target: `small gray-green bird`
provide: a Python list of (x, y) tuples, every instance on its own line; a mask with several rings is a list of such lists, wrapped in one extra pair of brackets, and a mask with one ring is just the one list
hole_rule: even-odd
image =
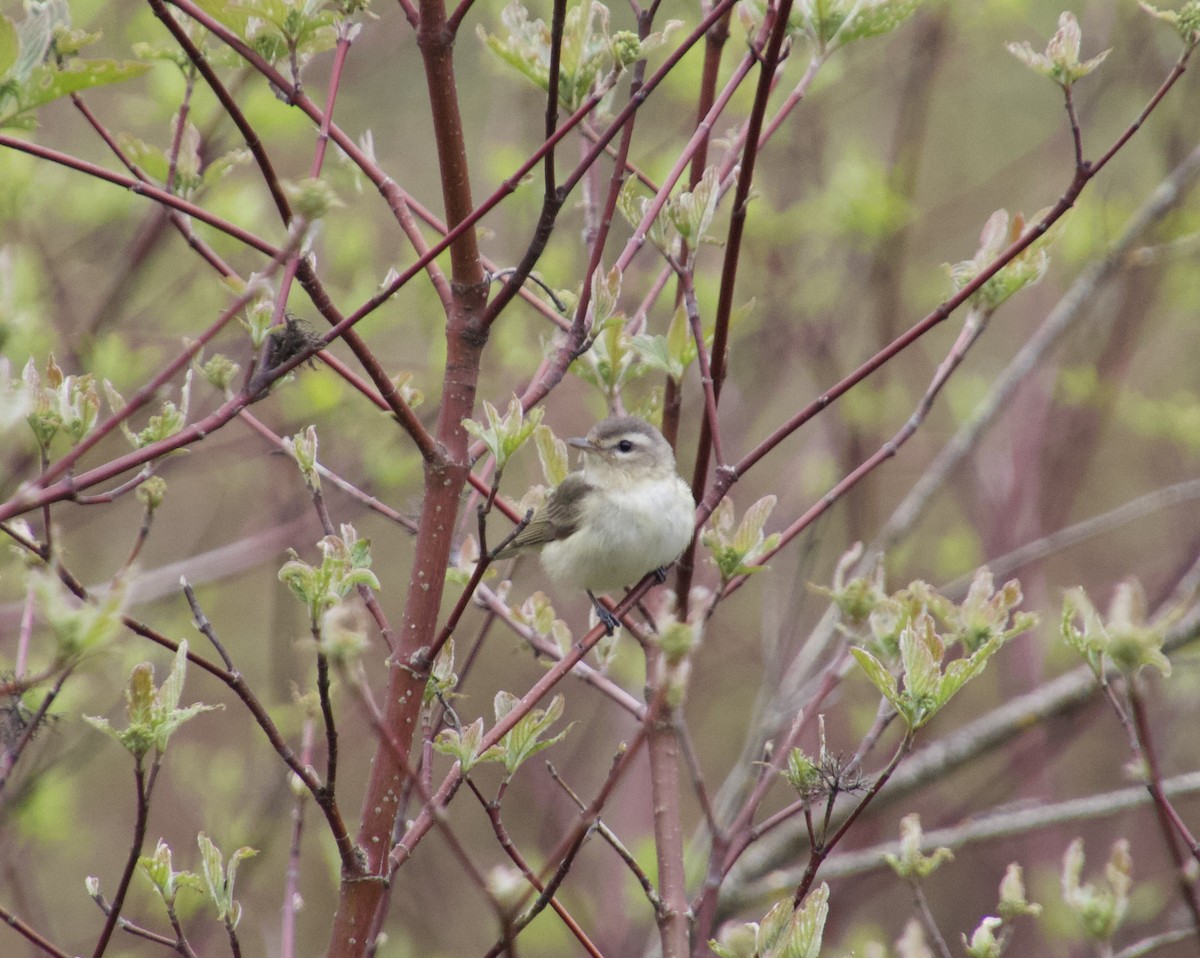
[(585, 589), (610, 635), (617, 624), (614, 616), (596, 599), (595, 592), (607, 592), (639, 581), (647, 572), (662, 570), (681, 555), (693, 536), (694, 503), (689, 486), (677, 475), (674, 453), (658, 429), (638, 417), (620, 416), (602, 420), (583, 438), (568, 439), (568, 444), (582, 450), (582, 469), (569, 474), (536, 511), (527, 526), (494, 557), (500, 559), (529, 551), (540, 551), (541, 562), (550, 579), (558, 585)]

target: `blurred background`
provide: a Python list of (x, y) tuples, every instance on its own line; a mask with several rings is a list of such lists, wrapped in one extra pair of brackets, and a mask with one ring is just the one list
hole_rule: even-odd
[[(855, 541), (876, 542), (900, 502), (1068, 295), (1080, 295), (1069, 325), (1001, 404), (993, 422), (885, 555), (889, 590), (921, 578), (962, 597), (964, 577), (991, 562), (999, 583), (1015, 576), (1041, 625), (1017, 639), (917, 740), (918, 751), (1079, 663), (1057, 636), (1062, 591), (1081, 585), (1102, 609), (1125, 576), (1139, 578), (1150, 610), (1196, 601), (1186, 579), (1200, 555), (1199, 201), (1186, 191), (1099, 283), (1087, 279), (1157, 188), (1200, 144), (1197, 76), (1188, 72), (1087, 190), (1055, 234), (1045, 279), (1004, 303), (911, 440), (716, 610), (695, 659), (684, 716), (709, 791), (752, 773), (767, 704), (829, 606), (808, 584), (830, 584), (838, 560)], [(1042, 50), (1061, 9), (1037, 0), (928, 2), (893, 32), (838, 51), (760, 156), (735, 295), (739, 307), (720, 412), (726, 457), (739, 459), (781, 423), (935, 308), (951, 291), (946, 265), (973, 258), (984, 223), (997, 208), (1032, 219), (1072, 182), (1074, 155), (1061, 93), (1004, 49), (1023, 40)], [(108, 380), (127, 397), (228, 306), (231, 294), (147, 199), (11, 149), (0, 149), (0, 351), (16, 377), (28, 359)], [(159, 466), (169, 488), (139, 559), (130, 615), (205, 652), (177, 583), (185, 574), (236, 665), (294, 742), (304, 716), (296, 695), (313, 689), (315, 652), (303, 610), (276, 576), (289, 548), (313, 562), (321, 528), (294, 463), (238, 420)], [(128, 755), (80, 716), (122, 717), (127, 673), (147, 659), (165, 676), (170, 656), (127, 632), (65, 683), (51, 722), (19, 760), (0, 803), (0, 901), (69, 951), (89, 949), (102, 919), (83, 890), (90, 874), (110, 893), (128, 852), (135, 799)], [(195, 833), (260, 850), (237, 876), (247, 953), (275, 955), (294, 802), (284, 766), (226, 688), (192, 670), (183, 700), (226, 705), (193, 721), (172, 741), (151, 810), (148, 840), (167, 839), (180, 867), (196, 868)], [(1019, 860), (1044, 917), (1018, 926), (1014, 955), (1090, 955), (1057, 890), (1063, 852), (1081, 834), (1093, 874), (1121, 836), (1133, 842), (1135, 888), (1124, 941), (1187, 922), (1149, 805), (961, 847), (925, 887), (938, 923), (953, 943), (993, 909), (1005, 865)], [(926, 829), (955, 826), (996, 809), (1030, 809), (1127, 787), (1129, 750), (1117, 717), (1098, 694), (891, 802), (886, 793), (848, 836), (844, 852), (897, 838), (899, 818), (917, 810)], [(740, 480), (731, 492), (738, 514), (763, 495), (779, 497), (767, 531), (784, 528), (904, 425), (962, 326), (957, 313), (807, 424)], [(335, 117), (412, 196), (443, 215), (424, 73), (415, 37), (397, 6), (376, 4), (351, 49)], [(323, 464), (404, 515), (418, 512), (421, 462), (401, 430), (320, 363), (250, 410), (280, 437), (316, 424)], [(1086, 158), (1102, 155), (1149, 101), (1179, 56), (1179, 38), (1132, 2), (1064, 2), (1080, 21), (1084, 58), (1113, 51), (1074, 91)], [(544, 95), (492, 55), (474, 32), (500, 30), (500, 3), (472, 5), (455, 56), (476, 203), (497, 189), (542, 141)], [(497, 937), (493, 919), (435, 833), (398, 877), (383, 955), (481, 955)], [(321, 221), (314, 245), (319, 274), (345, 314), (413, 260), (411, 248), (372, 186), (332, 148), (325, 173), (341, 204)], [(427, 282), (413, 282), (356, 327), (386, 368), (425, 394), (417, 415), (433, 424), (444, 362), (443, 314)], [(591, 840), (562, 889), (562, 899), (611, 956), (642, 955), (655, 939), (653, 915), (630, 872), (604, 843)], [(911, 892), (884, 867), (833, 880), (825, 955), (886, 954), (912, 914)], [(125, 562), (143, 517), (128, 495), (106, 505), (61, 504), (52, 509), (62, 561), (84, 584), (102, 584)], [(546, 755), (576, 792), (591, 796), (636, 722), (584, 683), (565, 684), (572, 732)], [(702, 48), (694, 49), (639, 112), (630, 161), (660, 183), (693, 129)], [(181, 71), (162, 61), (137, 80), (82, 94), (105, 126), (166, 149), (184, 88)], [(501, 407), (532, 378), (557, 329), (519, 300), (493, 326), (478, 396)], [(249, 70), (221, 67), (285, 180), (307, 177), (315, 140), (312, 125)], [(1164, 775), (1193, 771), (1200, 761), (1196, 656), (1185, 648), (1169, 681), (1147, 681)], [(371, 539), (382, 604), (394, 626), (401, 618), (412, 550), (410, 533), (327, 484), (330, 514)], [(536, 761), (507, 792), (506, 824), (532, 863), (551, 850), (576, 811)], [(463, 720), (490, 719), (495, 690), (524, 691), (544, 669), (514, 633), (494, 626), (455, 706)], [(325, 948), (339, 862), (311, 806), (303, 849), (301, 954)], [(170, 44), (148, 7), (83, 0), (70, 4), (75, 26), (102, 34), (93, 55), (126, 59), (133, 43)], [(582, 202), (608, 185), (608, 163), (569, 200), (536, 274), (551, 288), (576, 293), (587, 262)], [(541, 202), (541, 174), (533, 175), (481, 222), (481, 248), (498, 268), (515, 265), (529, 243)], [(280, 244), (285, 235), (253, 164), (242, 163), (198, 198), (201, 205)], [(874, 719), (879, 695), (854, 671), (822, 705), (830, 750), (851, 754)], [(603, 818), (651, 873), (654, 859), (645, 762), (618, 788)], [(68, 99), (39, 111), (36, 142), (111, 168), (116, 161)], [(354, 822), (375, 738), (348, 696), (339, 697), (342, 802)], [(607, 411), (600, 391), (572, 375), (546, 401), (545, 421), (561, 437), (581, 435)], [(0, 670), (13, 670), (26, 594), (20, 557), (0, 558)], [(463, 793), (448, 818), (484, 872), (505, 859), (478, 804)], [(242, 145), (201, 83), (191, 102), (204, 165)], [(6, 500), (39, 471), (32, 437), (17, 428), (0, 437), (0, 492)], [(703, 406), (694, 366), (684, 384), (678, 459), (690, 477)], [(624, 276), (620, 304), (632, 317), (663, 266), (648, 245)], [(520, 939), (522, 955), (577, 954), (560, 923), (546, 914)], [(263, 256), (201, 225), (196, 230), (245, 277), (264, 266)], [(723, 247), (701, 248), (697, 287), (705, 319), (714, 312)], [(529, 447), (506, 468), (501, 491), (515, 500), (543, 476)], [(663, 377), (649, 372), (622, 391), (626, 408), (655, 415)], [(613, 659), (611, 676), (640, 698), (643, 660), (632, 644)], [(689, 791), (683, 802), (697, 883), (705, 861), (699, 805)], [(233, 324), (209, 347), (246, 367), (251, 352), (244, 329)], [(713, 158), (748, 110), (753, 83), (742, 88), (717, 127)], [(226, 947), (218, 923), (184, 915), (198, 954)], [(142, 879), (126, 910), (152, 928), (165, 925)], [(1139, 506), (1009, 560), (1014, 550), (1137, 501)], [(323, 103), (331, 54), (318, 54), (304, 72), (307, 94)], [(796, 42), (774, 102), (798, 84), (812, 51)], [(662, 335), (674, 310), (670, 288), (645, 311), (645, 331)], [(510, 602), (545, 587), (535, 562), (516, 568)], [(576, 636), (586, 628), (586, 599), (551, 595)], [(697, 6), (670, 1), (656, 20), (682, 19), (675, 41), (698, 21)], [(199, 378), (192, 386), (192, 419), (222, 400)], [(386, 649), (377, 643), (363, 657), (378, 690), (384, 684)], [(738, 909), (750, 921), (790, 889), (785, 883)], [(129, 449), (117, 433), (86, 457), (85, 468)], [(288, 308), (318, 329), (325, 326), (297, 286)], [(767, 870), (805, 861), (803, 847), (781, 844)], [(735, 17), (722, 78), (747, 48)], [(108, 954), (150, 954), (158, 948), (122, 935)], [(459, 629), (464, 644), (480, 630), (484, 612), (472, 607)], [(567, 170), (587, 146), (574, 136), (559, 151)], [(619, 221), (609, 242), (609, 264), (632, 233)], [(635, 29), (629, 9), (612, 5), (612, 29)], [(44, 666), (50, 641), (39, 624), (32, 658)], [(1178, 810), (1196, 828), (1200, 801), (1181, 797)], [(6, 930), (0, 952), (34, 953)], [(1194, 939), (1155, 952), (1168, 957), (1195, 953)], [(725, 198), (712, 233), (723, 237), (731, 203)], [(484, 795), (496, 788), (495, 768), (478, 772)], [(716, 586), (712, 565), (700, 564), (697, 585)], [(780, 785), (763, 815), (791, 800)], [(866, 768), (885, 762), (895, 730)]]

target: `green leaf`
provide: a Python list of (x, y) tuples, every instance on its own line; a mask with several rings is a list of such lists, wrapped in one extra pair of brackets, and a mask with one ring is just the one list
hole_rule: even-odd
[(907, 705), (900, 695), (895, 677), (875, 656), (865, 649), (860, 647), (852, 647), (850, 652), (875, 687), (893, 706), (904, 717)]
[(203, 833), (199, 833), (198, 840), (201, 857), (202, 874), (206, 890), (217, 911), (218, 918), (230, 929), (236, 928), (241, 916), (241, 906), (233, 897), (236, 875), (240, 861), (258, 854), (256, 850), (245, 846), (231, 853), (227, 867), (219, 848)]
[(1106, 616), (1102, 617), (1081, 587), (1069, 590), (1064, 597), (1061, 633), (1068, 645), (1080, 654), (1098, 677), (1102, 674), (1106, 658), (1127, 675), (1132, 675), (1146, 667), (1156, 668), (1164, 677), (1171, 674), (1171, 662), (1162, 652), (1167, 629), (1181, 613), (1181, 608), (1170, 612), (1152, 623), (1147, 621), (1144, 594), (1137, 580), (1127, 579), (1118, 585)]
[(724, 583), (737, 576), (751, 574), (765, 569), (760, 560), (777, 547), (781, 537), (778, 533), (764, 537), (763, 528), (778, 499), (770, 495), (759, 500), (747, 509), (740, 524), (734, 529), (733, 505), (726, 496), (713, 512), (709, 525), (701, 535), (701, 541), (710, 551)]
[[(562, 716), (565, 705), (563, 695), (556, 695), (547, 709), (533, 709), (523, 716), (502, 738), (498, 748), (509, 776), (513, 775), (523, 762), (538, 752), (556, 743), (564, 737), (569, 729), (565, 729), (557, 735), (542, 741), (540, 737)], [(499, 691), (495, 697), (494, 708), (497, 721), (502, 720), (521, 700), (505, 691)]]
[(477, 34), (487, 47), (501, 59), (544, 91), (549, 90), (549, 60), (550, 32), (542, 20), (530, 20), (527, 9), (518, 3), (512, 3), (501, 12), (501, 21), (508, 31), (507, 39), (487, 33), (481, 24), (477, 29)]
[(179, 114), (172, 116), (170, 132), (172, 145), (178, 141), (178, 149), (176, 155), (174, 188), (180, 196), (189, 197), (193, 195), (201, 184), (201, 137), (199, 129), (189, 120), (184, 123), (182, 133), (179, 133)]
[(1027, 900), (1022, 867), (1016, 863), (1010, 863), (1000, 884), (998, 911), (1002, 918), (1009, 921), (1021, 916), (1037, 917), (1042, 911), (1042, 905)]
[(214, 185), (226, 176), (237, 166), (245, 164), (250, 160), (252, 155), (248, 148), (237, 148), (213, 159), (204, 168), (201, 176), (200, 189), (206, 189)]
[(280, 568), (278, 576), (308, 608), (310, 624), (313, 628), (320, 628), (323, 616), (342, 601), (354, 588), (363, 585), (377, 591), (381, 588), (377, 578), (370, 570), (371, 561), (370, 540), (358, 537), (356, 529), (350, 524), (341, 524), (340, 529), (341, 535), (326, 536), (318, 542), (323, 558), (320, 566), (313, 566), (303, 561), (290, 549), (291, 559)]
[(461, 730), (453, 729), (444, 729), (438, 734), (433, 743), (435, 750), (453, 757), (459, 762), (463, 773), (467, 773), (477, 764), (482, 761), (502, 760), (502, 753), (495, 746), (480, 755), (484, 728), (482, 718), (478, 718), (470, 725)]
[(648, 368), (636, 362), (638, 356), (633, 347), (632, 340), (624, 328), (623, 318), (616, 314), (600, 327), (593, 327), (592, 333), (593, 337), (592, 347), (571, 365), (571, 370), (588, 382), (599, 387), (610, 397), (617, 395), (626, 382), (648, 372)]
[(682, 304), (674, 313), (665, 336), (642, 334), (632, 337), (632, 346), (637, 351), (639, 362), (665, 373), (678, 382), (682, 379), (687, 369), (699, 355), (684, 308)]
[(10, 97), (0, 102), (0, 127), (13, 124), (27, 114), (52, 101), (78, 91), (125, 81), (144, 74), (149, 68), (148, 64), (126, 61), (91, 59), (70, 61), (61, 68), (46, 64), (35, 66), (26, 81), (17, 88), (15, 99)]
[[(644, 41), (626, 30), (609, 34), (609, 10), (597, 0), (585, 0), (567, 9), (560, 52), (558, 92), (560, 102), (567, 112), (575, 112), (589, 96), (604, 94), (612, 89), (628, 66), (663, 44), (668, 33), (679, 24), (672, 20), (661, 33), (650, 34)], [(533, 19), (524, 5), (515, 0), (500, 13), (504, 36), (490, 34), (480, 25), (477, 35), (497, 56), (544, 91), (549, 91), (550, 49), (550, 28), (540, 19)]]
[(43, 63), (50, 49), (55, 28), (69, 26), (70, 20), (69, 8), (65, 0), (51, 0), (51, 2), (26, 5), (27, 16), (17, 27), (20, 53), (11, 71), (11, 78), (22, 85), (29, 81), (35, 67)]
[(423, 705), (430, 705), (435, 699), (448, 697), (452, 692), (458, 681), (458, 675), (454, 672), (455, 656), (455, 646), (454, 639), (450, 638), (442, 647), (432, 666), (423, 695)]
[(932, 617), (923, 613), (903, 631), (900, 638), (900, 651), (906, 694), (919, 702), (936, 699), (941, 677), (941, 661), (945, 651), (944, 644), (936, 631)]
[(36, 570), (30, 573), (30, 582), (39, 612), (53, 632), (57, 641), (57, 656), (64, 661), (72, 661), (107, 644), (122, 628), (122, 617), (126, 596), (125, 588), (115, 586), (107, 592), (86, 602), (79, 601), (56, 576), (48, 570)]
[(592, 274), (591, 293), (594, 313), (592, 321), (594, 327), (599, 328), (617, 313), (622, 277), (621, 273), (615, 266), (605, 274), (598, 270)]
[(153, 854), (139, 857), (138, 864), (144, 874), (152, 884), (166, 906), (173, 909), (178, 892), (182, 887), (202, 892), (203, 886), (200, 877), (190, 872), (178, 872), (173, 869), (171, 849), (164, 840), (160, 839)]
[(1109, 942), (1123, 922), (1128, 912), (1132, 865), (1128, 841), (1121, 839), (1114, 843), (1105, 871), (1104, 884), (1081, 883), (1084, 864), (1083, 840), (1078, 838), (1072, 842), (1064, 856), (1061, 882), (1064, 901), (1078, 916), (1088, 937), (1100, 942)]
[(1152, 16), (1170, 24), (1176, 31), (1189, 49), (1200, 43), (1200, 0), (1188, 0), (1179, 11), (1163, 11), (1146, 2), (1140, 2), (1140, 7)]
[(789, 752), (786, 765), (781, 772), (786, 781), (793, 786), (802, 797), (817, 793), (822, 787), (820, 767), (798, 747), (794, 747)]
[(321, 483), (318, 461), (319, 438), (315, 425), (310, 425), (304, 431), (297, 433), (285, 442), (285, 446), (292, 455), (297, 464), (306, 484), (310, 490), (320, 491)]
[(884, 35), (890, 32), (915, 12), (922, 0), (874, 0), (874, 2), (865, 2), (857, 5), (857, 13), (838, 38), (840, 45), (844, 45), (854, 40)]
[(466, 431), (484, 444), (495, 459), (497, 472), (502, 471), (511, 457), (529, 438), (540, 423), (544, 413), (542, 407), (536, 407), (526, 413), (518, 397), (513, 395), (503, 417), (490, 402), (485, 400), (483, 405), (487, 423), (482, 424), (470, 419), (463, 419), (462, 424)]
[(935, 849), (932, 855), (927, 855), (922, 852), (923, 836), (919, 815), (914, 813), (905, 816), (901, 821), (901, 830), (900, 855), (885, 854), (884, 858), (892, 869), (902, 878), (909, 880), (926, 878), (942, 864), (953, 859), (953, 854), (949, 848), (941, 847)]
[(557, 438), (549, 427), (539, 424), (535, 429), (533, 434), (544, 477), (549, 485), (556, 487), (564, 480), (569, 471), (569, 459), (568, 450), (565, 442)]
[(1065, 88), (1092, 72), (1105, 60), (1110, 50), (1106, 50), (1087, 61), (1080, 61), (1081, 31), (1074, 13), (1064, 12), (1059, 15), (1058, 29), (1047, 45), (1044, 53), (1036, 53), (1028, 42), (1007, 44), (1008, 51), (1035, 72), (1048, 77)]
[(704, 172), (701, 179), (692, 191), (685, 191), (674, 197), (667, 204), (666, 213), (682, 238), (694, 248), (706, 235), (720, 197), (718, 172), (715, 166), (710, 166)]
[(807, 897), (799, 908), (793, 909), (790, 899), (776, 904), (763, 919), (757, 930), (754, 954), (757, 958), (818, 958), (821, 947), (824, 927), (828, 913), (828, 886), (823, 883)]
[(338, 18), (337, 11), (322, 8), (325, 3), (309, 0), (251, 0), (230, 3), (226, 0), (200, 0), (199, 5), (216, 19), (228, 26), (261, 55), (274, 63), (293, 53), (301, 67), (314, 54), (332, 48), (336, 42), (335, 24)]
[(112, 735), (132, 754), (139, 758), (147, 754), (152, 748), (161, 754), (165, 751), (171, 737), (182, 724), (199, 714), (222, 707), (198, 703), (182, 708), (178, 707), (186, 672), (187, 642), (181, 641), (177, 650), (171, 672), (161, 687), (155, 688), (153, 681), (154, 669), (149, 663), (142, 663), (132, 670), (126, 694), (127, 727), (120, 730), (115, 729), (106, 719), (84, 716), (86, 720), (95, 727)]
[[(1047, 234), (1031, 244), (987, 280), (972, 296), (972, 302), (989, 312), (993, 311), (1020, 289), (1037, 284), (1045, 274), (1050, 262), (1046, 250), (1051, 235)], [(980, 236), (980, 244), (973, 258), (948, 267), (952, 288), (957, 292), (970, 282), (1024, 233), (1026, 222), (1019, 212), (1011, 217), (1005, 209), (994, 211), (986, 222)], [(1040, 219), (1043, 214), (1038, 212), (1033, 219)]]
[(1001, 918), (993, 916), (985, 916), (975, 930), (969, 940), (965, 934), (961, 936), (968, 958), (1000, 958), (1004, 948), (1005, 942), (1003, 936), (997, 934), (1004, 924)]

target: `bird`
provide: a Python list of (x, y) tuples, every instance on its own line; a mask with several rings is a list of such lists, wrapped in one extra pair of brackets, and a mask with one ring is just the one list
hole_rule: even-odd
[(597, 423), (585, 437), (568, 439), (567, 444), (581, 451), (582, 469), (568, 474), (536, 510), (525, 527), (493, 556), (498, 560), (537, 550), (547, 576), (559, 587), (584, 588), (610, 636), (619, 622), (595, 596), (636, 582), (652, 570), (658, 573), (660, 582), (665, 579), (665, 568), (678, 558), (691, 541), (694, 531), (694, 500), (689, 486), (677, 473), (673, 450), (658, 428), (635, 416), (612, 416)]

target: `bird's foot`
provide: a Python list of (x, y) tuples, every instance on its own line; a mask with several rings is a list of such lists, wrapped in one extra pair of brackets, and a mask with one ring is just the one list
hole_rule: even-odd
[(667, 566), (661, 566), (656, 568), (653, 573), (657, 584), (662, 584), (666, 582), (668, 575)]
[(602, 604), (590, 590), (586, 590), (588, 595), (593, 604), (599, 620), (604, 625), (607, 636), (612, 636), (615, 630), (621, 625), (617, 618), (607, 607)]

